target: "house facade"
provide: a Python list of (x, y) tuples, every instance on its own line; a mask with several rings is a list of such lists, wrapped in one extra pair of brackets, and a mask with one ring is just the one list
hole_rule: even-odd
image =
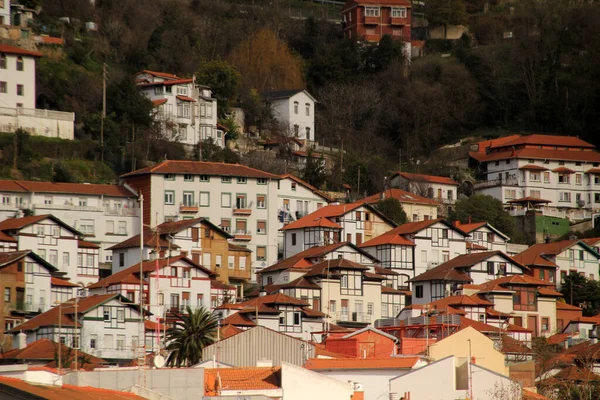
[(38, 215), (51, 214), (82, 233), (88, 242), (92, 242), (100, 246), (99, 254), (101, 263), (112, 263), (112, 252), (106, 249), (132, 235), (139, 234), (140, 226), (139, 222), (140, 214), (136, 193), (124, 186), (99, 184), (85, 184), (0, 180), (0, 197), (2, 201), (0, 207), (0, 219), (19, 217), (24, 210), (30, 210)]
[(315, 138), (315, 125), (314, 121), (316, 100), (308, 91), (301, 89), (289, 90), (263, 93), (263, 97), (270, 106), (274, 117), (288, 130), (289, 136), (310, 142), (314, 142)]
[(412, 6), (409, 1), (401, 0), (389, 0), (381, 2), (374, 2), (366, 0), (347, 0), (343, 8), (342, 12), (344, 35), (347, 39), (351, 39), (356, 41), (379, 42), (384, 35), (388, 35), (395, 39), (406, 43), (406, 54), (410, 56), (411, 27), (412, 13)]
[(472, 251), (490, 251), (494, 250), (498, 251), (507, 252), (507, 244), (510, 238), (487, 222), (471, 222), (469, 219), (468, 223), (463, 224), (458, 221), (454, 221), (453, 225), (470, 235), (468, 242)]
[[(219, 281), (236, 285), (241, 292), (244, 284), (250, 280), (251, 251), (245, 247), (234, 245), (228, 241), (234, 237), (203, 217), (172, 222), (166, 222), (159, 225), (154, 229), (146, 228), (142, 240), (138, 234), (110, 248), (114, 253), (112, 272), (116, 273), (140, 262), (140, 239), (144, 242), (143, 251), (144, 261), (181, 256), (186, 256), (197, 264), (201, 265), (215, 273)], [(234, 299), (238, 296), (234, 294)]]
[(232, 244), (246, 247), (252, 251), (251, 280), (255, 279), (254, 274), (277, 260), (278, 221), (277, 216), (277, 188), (278, 176), (242, 165), (221, 163), (167, 160), (155, 165), (123, 175), (122, 179), (144, 196), (143, 223), (153, 226), (166, 222), (203, 217), (233, 236)]
[[(12, 46), (0, 44), (0, 131), (7, 132), (13, 132), (18, 129), (22, 129), (33, 135), (52, 137), (72, 140), (74, 136), (74, 113), (40, 109), (36, 109), (36, 60), (43, 55), (39, 53)], [(0, 19), (5, 17), (1, 14)]]
[(391, 186), (399, 188), (431, 199), (450, 207), (456, 202), (458, 195), (458, 190), (459, 184), (455, 181), (446, 177), (404, 172), (398, 172), (390, 178)]
[(212, 92), (209, 87), (196, 83), (194, 75), (190, 78), (183, 78), (167, 73), (144, 70), (135, 75), (136, 84), (143, 94), (152, 101), (154, 108), (154, 118), (164, 136), (168, 139), (191, 146), (195, 146), (201, 141), (212, 139), (214, 143), (221, 147), (225, 146), (225, 132), (218, 127), (217, 120), (217, 101), (212, 96)]
[(310, 214), (283, 227), (284, 237), (284, 258), (290, 257), (311, 247), (340, 242), (350, 242), (357, 245), (376, 237), (393, 228), (397, 225), (367, 203), (353, 203), (349, 204), (333, 204), (319, 209)]
[(540, 135), (536, 134), (517, 138), (506, 142), (494, 144), (487, 148), (485, 153), (470, 153), (471, 157), (479, 163), (479, 170), (483, 178), (482, 182), (475, 185), (475, 193), (486, 194), (502, 201), (513, 215), (524, 215), (532, 201), (542, 204), (537, 209), (545, 215), (579, 220), (591, 217), (591, 213), (600, 209), (600, 155), (593, 145), (575, 137)]
[(425, 197), (397, 188), (391, 188), (379, 193), (369, 196), (358, 201), (359, 202), (368, 203), (375, 206), (379, 201), (391, 198), (398, 200), (401, 204), (403, 209), (406, 214), (409, 221), (413, 222), (436, 219), (438, 218), (438, 209), (441, 205), (441, 203)]
[[(16, 336), (22, 333), (26, 334), (26, 344), (42, 339), (48, 339), (72, 347), (76, 347), (89, 354), (109, 360), (130, 360), (134, 358), (140, 346), (139, 335), (142, 316), (136, 306), (117, 294), (108, 294), (69, 300), (13, 328), (9, 333)], [(14, 346), (18, 342), (15, 337)]]
[(0, 231), (17, 240), (17, 248), (23, 250), (31, 250), (54, 267), (66, 278), (84, 288), (92, 283), (97, 282), (99, 277), (98, 252), (92, 243), (80, 241), (81, 233), (52, 215), (40, 215), (34, 216), (8, 219), (0, 222)]
[(0, 4), (0, 25), (6, 25), (10, 26), (11, 24), (10, 4), (10, 0), (7, 0), (1, 3)]

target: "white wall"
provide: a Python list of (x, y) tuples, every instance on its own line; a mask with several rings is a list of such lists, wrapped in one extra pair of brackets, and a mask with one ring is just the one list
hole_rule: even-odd
[(11, 25), (10, 10), (10, 0), (5, 0), (3, 6), (0, 6), (0, 25), (4, 24), (9, 26)]
[(409, 370), (387, 369), (335, 369), (333, 370), (324, 370), (314, 371), (323, 375), (340, 381), (346, 383), (349, 381), (357, 382), (363, 385), (364, 391), (364, 400), (380, 400), (389, 398), (389, 383), (390, 379), (401, 376), (409, 372)]
[[(300, 92), (288, 98), (273, 100), (270, 102), (275, 118), (287, 126), (288, 126), (292, 135), (294, 134), (294, 126), (298, 124), (298, 138), (313, 141), (315, 136), (314, 129), (314, 115), (315, 111), (314, 102), (305, 92)], [(298, 111), (296, 114), (294, 107), (294, 102), (298, 102)], [(306, 115), (306, 104), (309, 104), (309, 115)], [(306, 134), (306, 128), (310, 129), (309, 137)]]
[[(0, 107), (16, 108), (18, 103), (23, 105), (21, 107), (35, 109), (36, 92), (36, 81), (35, 77), (36, 61), (35, 57), (26, 55), (20, 55), (7, 53), (3, 53), (6, 57), (7, 68), (1, 70), (0, 81), (7, 83), (7, 93), (0, 93)], [(24, 65), (23, 64), (23, 71), (17, 71), (17, 57), (22, 57)], [(23, 85), (23, 95), (17, 95), (17, 85)]]
[[(449, 259), (453, 259), (458, 255), (466, 254), (466, 242), (464, 236), (443, 224), (438, 222), (416, 233), (413, 239), (416, 245), (414, 250), (415, 252), (415, 275), (417, 276), (430, 269), (444, 262), (443, 258), (446, 253)], [(439, 229), (443, 230), (447, 230), (448, 237), (448, 241), (438, 241), (438, 245), (434, 245), (433, 238), (435, 228), (439, 234)]]
[(65, 112), (50, 110), (27, 108), (18, 109), (14, 108), (2, 107), (5, 103), (0, 103), (0, 131), (5, 132), (13, 132), (20, 128), (32, 135), (71, 140), (74, 140), (74, 126), (75, 114), (70, 112)]
[(283, 362), (281, 372), (281, 386), (286, 400), (304, 400), (308, 398), (316, 399), (339, 400), (346, 400), (350, 399), (354, 392), (354, 388), (347, 382), (342, 382), (312, 371)]

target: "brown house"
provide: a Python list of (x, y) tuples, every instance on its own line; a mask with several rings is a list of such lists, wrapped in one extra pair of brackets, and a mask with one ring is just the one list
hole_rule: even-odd
[(344, 34), (347, 39), (362, 40), (372, 42), (379, 42), (384, 35), (388, 35), (395, 39), (407, 42), (411, 42), (411, 22), (412, 18), (411, 7), (411, 2), (407, 0), (347, 0), (342, 11)]

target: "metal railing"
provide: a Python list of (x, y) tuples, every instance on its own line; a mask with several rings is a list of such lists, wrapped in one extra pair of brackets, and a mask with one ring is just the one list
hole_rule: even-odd
[(362, 312), (337, 312), (336, 315), (336, 321), (350, 322), (369, 323), (371, 322), (372, 315)]

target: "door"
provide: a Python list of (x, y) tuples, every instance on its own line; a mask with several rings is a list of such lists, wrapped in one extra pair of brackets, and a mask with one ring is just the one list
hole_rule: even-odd
[(538, 331), (537, 316), (533, 316), (529, 315), (528, 317), (528, 321), (527, 328), (533, 331), (533, 337), (537, 337), (538, 335)]
[(353, 321), (359, 322), (363, 322), (363, 302), (360, 300), (355, 300), (355, 312), (354, 316)]
[(199, 240), (199, 228), (195, 227), (196, 228), (192, 228), (192, 240), (194, 244), (197, 244)]

